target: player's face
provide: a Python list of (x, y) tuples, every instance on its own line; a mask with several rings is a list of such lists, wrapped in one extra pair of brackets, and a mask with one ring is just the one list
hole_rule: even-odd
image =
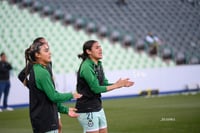
[(51, 54), (48, 44), (44, 43), (46, 44), (44, 44), (41, 46), (40, 47), (40, 52), (35, 54), (37, 55), (36, 56), (38, 60), (37, 61), (41, 64), (46, 65), (51, 62)]
[(97, 42), (95, 43), (94, 43), (91, 49), (91, 51), (90, 49), (88, 53), (90, 57), (90, 58), (96, 61), (100, 60), (101, 58), (102, 60), (102, 49), (99, 43)]

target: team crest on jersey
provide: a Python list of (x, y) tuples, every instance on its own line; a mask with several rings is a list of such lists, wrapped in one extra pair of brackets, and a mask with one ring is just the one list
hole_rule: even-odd
[(94, 125), (93, 121), (90, 119), (88, 122), (88, 126), (91, 127)]

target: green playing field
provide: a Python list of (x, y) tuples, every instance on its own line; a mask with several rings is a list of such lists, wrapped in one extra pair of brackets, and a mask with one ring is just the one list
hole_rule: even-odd
[[(148, 97), (124, 98), (119, 99), (103, 100), (103, 104), (106, 114), (108, 123), (108, 127), (109, 133), (200, 133), (200, 94), (194, 94), (196, 95), (188, 94), (190, 95), (183, 94), (179, 95)], [(19, 108), (14, 111), (10, 112), (6, 111), (0, 113), (0, 133), (32, 133), (28, 112), (28, 108)], [(63, 126), (63, 133), (82, 133), (82, 129), (77, 120), (78, 119), (70, 118), (66, 115), (61, 115)], [(74, 103), (67, 103), (67, 106), (74, 106)]]

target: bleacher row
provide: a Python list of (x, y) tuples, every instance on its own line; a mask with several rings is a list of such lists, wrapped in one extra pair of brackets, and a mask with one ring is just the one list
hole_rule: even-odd
[[(116, 41), (119, 41), (123, 45), (127, 45), (132, 46), (136, 49), (139, 47), (137, 43), (138, 40), (144, 39), (147, 33), (151, 32), (157, 35), (164, 43), (160, 48), (158, 52), (158, 56), (163, 57), (166, 51), (174, 61), (178, 64), (200, 64), (200, 59), (199, 52), (200, 40), (199, 36), (200, 32), (200, 23), (199, 25), (200, 11), (199, 0), (125, 0), (126, 4), (117, 4), (117, 0), (110, 0), (112, 1), (102, 0), (97, 1), (91, 0), (83, 0), (85, 1), (75, 0), (71, 1), (67, 0), (59, 0), (59, 2), (52, 0), (39, 0), (35, 1), (31, 0), (9, 0), (14, 2), (19, 3), (23, 6), (36, 10), (41, 13), (45, 14), (64, 22), (68, 24), (71, 23), (78, 28), (83, 28), (89, 31), (98, 32), (98, 34), (105, 36), (109, 39)], [(148, 48), (146, 45), (144, 50), (148, 53)]]
[(8, 59), (12, 64), (15, 69), (14, 74), (16, 74), (23, 68), (25, 64), (24, 57), (24, 51), (32, 42), (36, 38), (42, 36), (46, 38), (49, 42), (52, 54), (52, 58), (54, 70), (55, 73), (67, 73), (76, 72), (81, 61), (77, 58), (77, 54), (82, 53), (82, 44), (86, 41), (92, 39), (99, 41), (102, 46), (104, 55), (103, 62), (106, 70), (138, 69), (148, 68), (165, 67), (173, 66), (176, 64), (171, 61), (169, 63), (163, 62), (161, 58), (157, 57), (151, 58), (144, 52), (140, 53), (136, 52), (132, 47), (124, 47), (117, 42), (113, 43), (109, 40), (98, 36), (94, 34), (88, 34), (83, 30), (77, 30), (74, 26), (70, 25), (66, 26), (59, 22), (51, 19), (52, 18), (42, 16), (41, 14), (37, 13), (31, 11), (26, 8), (22, 8), (15, 4), (11, 4), (7, 1), (0, 1), (0, 10), (1, 8), (0, 17), (0, 51), (4, 51), (8, 55)]

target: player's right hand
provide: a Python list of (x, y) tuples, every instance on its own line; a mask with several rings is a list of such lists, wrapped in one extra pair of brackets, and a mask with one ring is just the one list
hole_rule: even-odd
[(76, 92), (74, 93), (73, 94), (73, 98), (76, 99), (83, 97), (81, 96), (83, 95)]
[(77, 109), (75, 108), (69, 108), (68, 115), (69, 117), (76, 118), (80, 115), (76, 113)]

